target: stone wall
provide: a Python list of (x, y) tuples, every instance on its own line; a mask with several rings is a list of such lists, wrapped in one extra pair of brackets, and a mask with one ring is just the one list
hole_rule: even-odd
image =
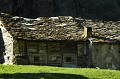
[(4, 56), (0, 57), (0, 59), (3, 59), (5, 61), (2, 63), (7, 64), (13, 64), (13, 57), (14, 59), (13, 52), (13, 38), (8, 32), (3, 25), (1, 21), (0, 24), (1, 33), (0, 36), (1, 34), (0, 38), (1, 36), (0, 41), (1, 41), (0, 44), (1, 45), (0, 48), (1, 52), (0, 50), (0, 53)]
[(96, 67), (102, 68), (113, 69), (120, 69), (120, 46), (119, 45), (111, 44), (99, 44), (93, 43), (92, 47), (93, 45), (92, 50), (92, 57), (93, 65)]

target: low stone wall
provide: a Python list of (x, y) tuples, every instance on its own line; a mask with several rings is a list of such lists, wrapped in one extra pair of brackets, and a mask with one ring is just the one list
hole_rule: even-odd
[(120, 51), (119, 53), (120, 49), (119, 47), (120, 47), (119, 45), (111, 44), (95, 44), (95, 42), (92, 46), (92, 57), (93, 65), (96, 67), (102, 68), (113, 69), (119, 69), (120, 67), (120, 63), (119, 65), (120, 61)]

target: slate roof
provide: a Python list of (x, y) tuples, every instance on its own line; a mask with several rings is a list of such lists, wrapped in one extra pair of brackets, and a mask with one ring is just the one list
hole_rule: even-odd
[[(34, 40), (73, 40), (77, 41), (82, 40), (92, 40), (94, 42), (120, 42), (120, 21), (109, 21), (95, 20), (91, 20), (75, 18), (68, 16), (50, 17), (40, 17), (36, 19), (31, 19), (20, 17), (13, 17), (7, 14), (0, 14), (0, 17), (2, 17), (2, 20), (4, 25), (9, 32), (10, 32), (13, 37), (21, 39)], [(89, 38), (84, 38), (82, 37), (84, 29), (83, 27), (92, 27), (92, 37), (88, 39)]]
[(6, 16), (2, 15), (3, 19), (2, 19), (4, 24), (7, 29), (12, 35), (13, 37), (18, 38), (30, 40), (77, 40), (75, 41), (80, 40), (84, 40), (86, 39), (81, 37), (83, 33), (83, 27), (79, 27), (78, 23), (75, 21), (73, 17), (68, 16), (64, 17), (66, 16), (52, 17), (40, 17), (36, 19), (31, 19), (20, 17), (12, 17), (8, 15), (9, 16)]
[(82, 25), (87, 27), (89, 27), (87, 26), (92, 27), (92, 41), (97, 42), (115, 42), (120, 41), (120, 21), (109, 21), (95, 20), (88, 20), (82, 19), (84, 20), (81, 20)]

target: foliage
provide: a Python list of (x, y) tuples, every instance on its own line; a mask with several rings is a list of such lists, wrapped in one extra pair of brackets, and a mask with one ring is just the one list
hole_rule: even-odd
[(57, 0), (21, 0), (23, 1), (19, 0), (0, 0), (0, 12), (4, 12), (9, 13), (13, 15), (21, 16), (26, 17), (34, 18), (42, 16), (62, 16), (60, 15), (67, 16), (65, 15), (70, 16), (68, 15), (73, 16), (80, 17), (88, 19), (88, 18), (91, 19), (95, 19), (112, 20), (120, 20), (120, 0), (59, 0), (61, 1)]
[(26, 66), (18, 65), (20, 66), (12, 65), (0, 65), (0, 79), (119, 79), (120, 73), (120, 71), (114, 70), (109, 70), (99, 69), (98, 71), (98, 69), (82, 68), (68, 68), (58, 67), (42, 66)]

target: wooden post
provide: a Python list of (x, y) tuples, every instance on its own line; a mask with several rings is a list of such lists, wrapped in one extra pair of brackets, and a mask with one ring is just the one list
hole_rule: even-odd
[(63, 55), (61, 43), (60, 41), (60, 46), (61, 58), (61, 67), (63, 63)]
[(47, 60), (46, 58), (47, 62), (47, 65), (49, 65), (48, 62), (48, 56), (49, 58), (48, 51), (48, 41), (46, 41), (46, 48)]

